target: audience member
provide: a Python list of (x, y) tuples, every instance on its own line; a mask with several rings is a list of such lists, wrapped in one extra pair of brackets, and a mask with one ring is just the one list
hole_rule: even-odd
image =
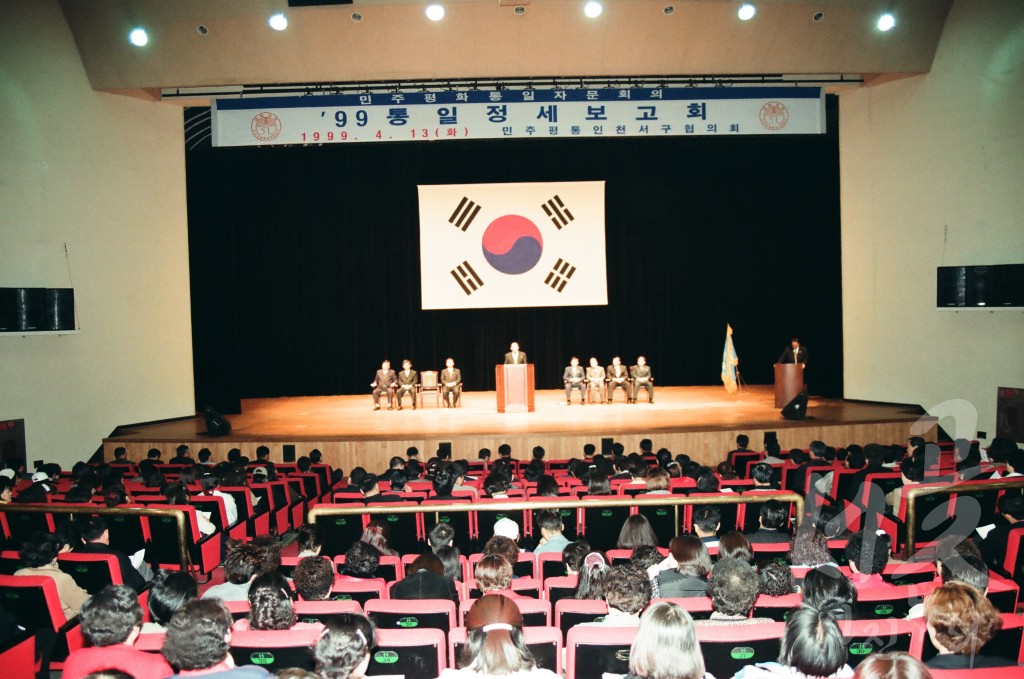
[(137, 569), (126, 554), (110, 546), (110, 536), (106, 521), (100, 516), (90, 516), (84, 520), (82, 530), (82, 537), (85, 543), (75, 547), (75, 553), (110, 555), (115, 557), (119, 565), (122, 582), (138, 592), (144, 588), (148, 580), (152, 579), (153, 573), (149, 566), (143, 560)]
[(375, 631), (373, 625), (366, 617), (356, 614), (340, 614), (328, 622), (313, 651), (318, 679), (361, 679), (365, 676), (370, 660), (370, 654), (375, 645)]
[(375, 548), (361, 540), (354, 543), (345, 554), (345, 561), (341, 573), (337, 579), (342, 580), (356, 580), (377, 578), (376, 574), (380, 561), (380, 552)]
[[(670, 557), (654, 568), (660, 571), (656, 575), (660, 596), (667, 598), (702, 597), (707, 595), (707, 577), (711, 570), (711, 561), (706, 545), (694, 536), (682, 535), (674, 538), (669, 544)], [(648, 573), (654, 573), (653, 569)]]
[(887, 564), (892, 544), (891, 537), (883, 531), (862, 531), (850, 537), (845, 550), (845, 555), (852, 573), (850, 580), (859, 591), (871, 589), (885, 589), (893, 586), (884, 581), (881, 574)]
[(539, 529), (541, 536), (538, 546), (534, 550), (534, 554), (553, 552), (560, 553), (569, 545), (569, 541), (564, 537), (563, 532), (564, 527), (560, 512), (555, 509), (542, 509), (537, 511), (534, 517), (534, 523)]
[(147, 603), (151, 620), (142, 624), (141, 634), (162, 633), (166, 631), (166, 626), (175, 613), (186, 603), (198, 597), (198, 587), (194, 578), (184, 572), (161, 569), (157, 571), (152, 581)]
[(950, 582), (934, 590), (925, 598), (924, 612), (929, 638), (939, 654), (925, 663), (929, 668), (949, 670), (1007, 666), (1016, 664), (1016, 658), (1011, 659), (980, 655), (981, 648), (1003, 628), (1001, 616), (991, 602), (980, 592), (972, 586), (959, 582)]
[(445, 576), (444, 566), (440, 559), (433, 553), (426, 553), (419, 556), (412, 562), (407, 570), (407, 576), (393, 586), (390, 597), (394, 599), (449, 599), (458, 604), (459, 600), (458, 593), (453, 581)]
[(746, 536), (752, 543), (790, 543), (790, 537), (784, 530), (789, 518), (789, 511), (788, 506), (775, 500), (769, 500), (761, 505), (759, 516), (759, 530)]
[(998, 498), (997, 507), (999, 513), (1004, 521), (995, 524), (987, 533), (979, 546), (982, 557), (991, 569), (1002, 569), (1004, 564), (1009, 536), (1013, 528), (1019, 525), (1024, 526), (1024, 495), (1007, 493)]
[(499, 594), (513, 599), (530, 598), (512, 590), (511, 585), (513, 577), (513, 570), (511, 564), (502, 556), (495, 554), (484, 555), (476, 565), (474, 575), (477, 587), (484, 594)]
[(361, 539), (361, 541), (377, 549), (381, 555), (394, 556), (398, 556), (398, 552), (390, 548), (388, 544), (388, 534), (386, 524), (381, 521), (375, 520), (371, 520), (364, 529)]
[(277, 631), (291, 629), (319, 629), (323, 626), (319, 623), (298, 622), (288, 581), (278, 572), (266, 572), (257, 576), (250, 588), (248, 596), (250, 611), (248, 618), (239, 619), (231, 626), (234, 631), (256, 630), (263, 631)]
[(657, 538), (646, 516), (639, 514), (635, 514), (628, 517), (621, 528), (616, 545), (617, 549), (625, 549), (632, 550), (642, 546), (657, 546)]
[(296, 542), (298, 549), (298, 557), (301, 558), (313, 556), (319, 556), (322, 549), (322, 541), (317, 528), (318, 524), (311, 525), (307, 524), (298, 529)]
[(330, 560), (319, 556), (308, 556), (300, 559), (292, 572), (292, 578), (295, 588), (301, 599), (305, 601), (324, 600), (328, 598), (335, 580), (334, 566)]
[(256, 679), (274, 676), (262, 668), (249, 665), (236, 668), (229, 652), (230, 648), (232, 616), (222, 601), (204, 598), (186, 603), (172, 618), (167, 627), (167, 633), (162, 649), (162, 654), (169, 664), (180, 673), (175, 676), (196, 675), (214, 675), (228, 679)]
[(705, 670), (705, 665), (692, 618), (682, 607), (670, 602), (659, 602), (650, 606), (641, 616), (638, 629), (629, 653), (629, 674), (623, 675), (621, 679), (714, 679)]
[(224, 583), (212, 586), (203, 593), (202, 599), (209, 599), (216, 598), (225, 601), (247, 601), (251, 583), (262, 569), (264, 562), (264, 554), (261, 548), (251, 543), (240, 543), (228, 547), (227, 553), (223, 564), (225, 579)]
[(856, 667), (854, 675), (855, 679), (933, 679), (927, 667), (918, 659), (904, 652), (892, 652), (881, 654), (873, 653)]
[(461, 581), (463, 578), (463, 566), (462, 559), (457, 548), (451, 547), (443, 547), (435, 551), (435, 554), (443, 564), (445, 577), (453, 581)]
[(707, 548), (711, 548), (718, 547), (719, 543), (718, 532), (721, 526), (721, 514), (719, 510), (713, 506), (700, 506), (693, 509), (693, 523), (694, 531), (699, 539), (704, 543)]
[(721, 535), (719, 540), (718, 551), (718, 559), (729, 558), (735, 558), (743, 560), (753, 565), (754, 559), (754, 553), (752, 544), (746, 535), (737, 531), (729, 531)]
[(163, 657), (134, 649), (133, 645), (140, 632), (143, 613), (135, 591), (130, 587), (122, 585), (108, 585), (85, 602), (81, 611), (81, 632), (90, 646), (72, 652), (65, 661), (62, 676), (66, 679), (81, 679), (99, 670), (120, 670), (137, 679), (160, 679), (174, 673)]
[(853, 670), (846, 664), (847, 648), (837, 622), (831, 614), (805, 605), (791, 612), (787, 620), (780, 647), (778, 663), (761, 663), (745, 667), (735, 675), (735, 679), (803, 679), (813, 677), (840, 679), (853, 676)]
[(578, 572), (578, 584), (573, 599), (600, 600), (604, 598), (603, 585), (608, 566), (603, 556), (596, 552), (590, 552), (584, 559)]
[(759, 594), (760, 585), (758, 574), (750, 564), (740, 559), (730, 558), (720, 558), (712, 570), (707, 587), (707, 594), (711, 597), (713, 610), (709, 620), (699, 622), (698, 624), (718, 625), (756, 624), (772, 621), (766, 618), (750, 618), (750, 612)]
[(549, 670), (538, 667), (522, 636), (523, 617), (515, 603), (502, 596), (486, 595), (476, 601), (466, 616), (467, 641), (458, 659), (459, 669), (447, 669), (442, 672), (439, 679), (452, 679), (481, 677), (510, 676), (516, 679), (561, 679)]
[(562, 561), (565, 566), (567, 575), (574, 575), (578, 573), (586, 557), (591, 551), (591, 546), (586, 540), (581, 538), (567, 545), (562, 552)]
[(639, 626), (641, 612), (650, 603), (652, 592), (649, 578), (644, 571), (629, 565), (610, 568), (603, 581), (604, 598), (608, 605), (609, 612), (601, 621), (583, 624), (624, 627)]
[(761, 566), (758, 572), (759, 578), (759, 592), (764, 595), (778, 597), (793, 594), (796, 590), (792, 571), (786, 563), (774, 560)]
[(43, 576), (51, 578), (56, 584), (57, 592), (65, 617), (69, 620), (78, 614), (89, 596), (85, 590), (78, 586), (72, 577), (61, 570), (56, 563), (59, 550), (57, 538), (50, 534), (36, 531), (28, 541), (21, 545), (20, 558), (22, 568), (15, 572), (14, 576)]
[(794, 567), (817, 567), (823, 565), (837, 565), (828, 547), (825, 535), (815, 527), (813, 521), (804, 521), (797, 530), (793, 538), (788, 555), (790, 564)]

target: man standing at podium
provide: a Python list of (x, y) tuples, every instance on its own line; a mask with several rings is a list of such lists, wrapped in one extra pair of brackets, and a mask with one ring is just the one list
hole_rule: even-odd
[(504, 364), (527, 364), (527, 355), (519, 350), (519, 344), (516, 342), (512, 342), (510, 346), (510, 351), (505, 354), (504, 360)]
[(791, 364), (795, 363), (800, 364), (806, 369), (808, 354), (806, 347), (802, 346), (798, 338), (794, 337), (791, 341), (791, 345), (784, 349), (777, 362), (783, 364)]

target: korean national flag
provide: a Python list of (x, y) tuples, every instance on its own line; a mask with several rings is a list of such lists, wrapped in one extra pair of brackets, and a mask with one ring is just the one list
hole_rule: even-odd
[(601, 305), (608, 304), (605, 247), (604, 182), (419, 185), (422, 309), (446, 309)]

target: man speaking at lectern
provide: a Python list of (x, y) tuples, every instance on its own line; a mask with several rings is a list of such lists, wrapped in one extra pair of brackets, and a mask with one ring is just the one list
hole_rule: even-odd
[(527, 364), (527, 355), (519, 350), (519, 344), (516, 342), (512, 342), (510, 346), (510, 351), (505, 354), (504, 360), (504, 364)]
[(776, 363), (784, 364), (799, 363), (805, 368), (808, 360), (808, 352), (806, 347), (802, 346), (798, 338), (794, 337), (791, 341), (791, 345), (784, 350)]

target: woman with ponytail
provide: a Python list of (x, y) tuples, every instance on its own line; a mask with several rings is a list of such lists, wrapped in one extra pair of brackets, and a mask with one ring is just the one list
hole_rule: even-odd
[(255, 630), (267, 631), (297, 629), (320, 629), (324, 626), (319, 623), (308, 623), (298, 622), (293, 605), (291, 590), (286, 579), (275, 570), (257, 576), (253, 581), (249, 591), (248, 598), (250, 605), (250, 613), (248, 618), (240, 619), (233, 624), (232, 629), (236, 631)]
[(467, 640), (458, 661), (459, 669), (445, 669), (438, 679), (488, 679), (492, 678), (513, 679), (559, 679), (559, 675), (549, 670), (537, 667), (532, 654), (526, 644), (522, 634), (523, 618), (515, 602), (501, 595), (485, 595), (476, 601), (466, 616)]

